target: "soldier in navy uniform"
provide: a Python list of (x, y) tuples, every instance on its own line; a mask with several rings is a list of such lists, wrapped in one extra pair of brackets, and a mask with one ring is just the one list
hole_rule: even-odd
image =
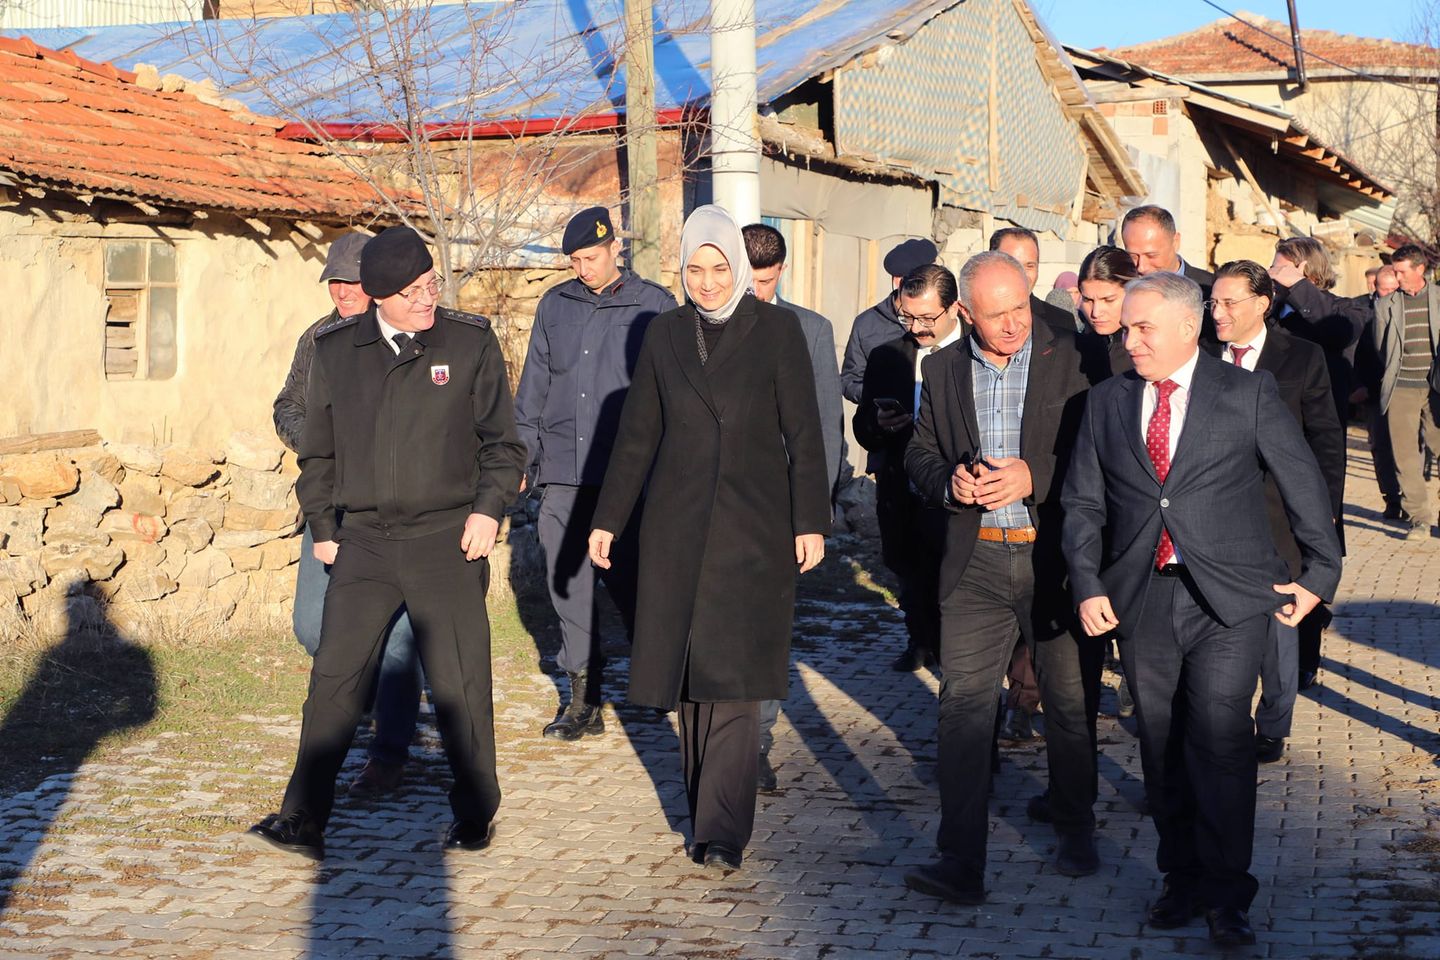
[(495, 768), (489, 627), (485, 599), (488, 563), (503, 513), (519, 488), (525, 451), (517, 436), (503, 357), (488, 319), (437, 307), (441, 281), (421, 237), (412, 229), (394, 226), (371, 240), (361, 254), (361, 285), (375, 303), (363, 314), (337, 320), (317, 331), (300, 446), (299, 500), (314, 536), (316, 558), (331, 565), (320, 644), (314, 659), (296, 763), (280, 812), (265, 818), (244, 835), (250, 844), (319, 861), (324, 855), (323, 833), (333, 806), (335, 783), (382, 655), (387, 628), (402, 604), (409, 612), (454, 783), (449, 795), (454, 818), (445, 839), (446, 847), (476, 851), (489, 845), (500, 794)]
[[(571, 218), (561, 241), (576, 276), (549, 290), (539, 303), (515, 402), (518, 431), (528, 451), (527, 475), (542, 491), (538, 530), (546, 560), (548, 593), (561, 624), (562, 646), (556, 661), (570, 683), (570, 701), (543, 731), (543, 737), (570, 742), (604, 730), (601, 708), (604, 659), (595, 602), (596, 575), (602, 576), (630, 634), (633, 630), (637, 564), (632, 551), (621, 551), (608, 570), (597, 572), (587, 558), (587, 542), (593, 513), (614, 442), (620, 414), (647, 326), (653, 317), (677, 306), (674, 297), (664, 288), (617, 263), (622, 248), (605, 207), (591, 207)], [(625, 537), (627, 549), (639, 538)]]

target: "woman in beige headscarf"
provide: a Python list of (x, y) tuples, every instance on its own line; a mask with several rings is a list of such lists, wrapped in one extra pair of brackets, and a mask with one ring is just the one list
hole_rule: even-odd
[(757, 770), (759, 701), (786, 697), (796, 577), (821, 561), (831, 516), (821, 429), (806, 341), (794, 313), (756, 300), (750, 292), (751, 272), (740, 229), (725, 209), (709, 204), (693, 211), (682, 231), (681, 252), (686, 304), (653, 319), (646, 333), (596, 511), (589, 546), (592, 562), (607, 568), (615, 531), (623, 531), (643, 487), (647, 492), (639, 536), (639, 587), (629, 702), (679, 711), (681, 750), (693, 831), (690, 852), (696, 861), (721, 870), (738, 869), (753, 826)]

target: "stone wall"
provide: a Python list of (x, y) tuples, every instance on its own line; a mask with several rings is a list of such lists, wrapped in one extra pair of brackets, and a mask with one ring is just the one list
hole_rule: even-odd
[[(108, 624), (135, 634), (161, 633), (199, 642), (219, 628), (288, 631), (301, 541), (300, 514), (294, 488), (298, 472), (294, 456), (272, 438), (236, 432), (220, 450), (173, 445), (156, 447), (104, 442), (91, 446), (0, 456), (0, 606), (24, 615), (38, 635), (51, 637), (78, 626)], [(510, 592), (510, 545), (502, 541), (492, 556), (491, 599)], [(516, 544), (525, 570), (540, 570), (532, 526), (517, 517)]]

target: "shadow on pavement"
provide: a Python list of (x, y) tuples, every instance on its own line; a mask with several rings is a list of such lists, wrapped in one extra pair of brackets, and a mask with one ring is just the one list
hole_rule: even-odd
[[(150, 652), (129, 643), (111, 623), (104, 598), (82, 593), (66, 597), (62, 639), (43, 654), (17, 698), (4, 706), (4, 720), (0, 727), (0, 752), (8, 769), (3, 783), (14, 807), (28, 808), (27, 829), (0, 848), (0, 917), (4, 914), (16, 885), (24, 878), (37, 852), (71, 794), (73, 777), (101, 742), (110, 737), (148, 723), (155, 715), (159, 691)], [(61, 761), (61, 772), (56, 774), (56, 760)]]

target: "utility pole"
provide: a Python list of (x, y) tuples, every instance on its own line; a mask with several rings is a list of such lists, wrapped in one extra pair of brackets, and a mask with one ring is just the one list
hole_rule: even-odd
[(714, 202), (726, 208), (741, 226), (760, 220), (759, 186), (760, 152), (757, 109), (755, 0), (710, 0), (712, 96), (710, 114), (712, 185)]
[(1308, 81), (1305, 68), (1303, 48), (1296, 7), (1296, 0), (1287, 0), (1293, 49), (1295, 60), (1298, 85), (1302, 93), (1308, 89)]
[(630, 268), (640, 275), (659, 283), (661, 278), (661, 205), (659, 196), (653, 40), (653, 17), (651, 0), (625, 0), (626, 65), (625, 84), (625, 125), (631, 236), (630, 245)]

